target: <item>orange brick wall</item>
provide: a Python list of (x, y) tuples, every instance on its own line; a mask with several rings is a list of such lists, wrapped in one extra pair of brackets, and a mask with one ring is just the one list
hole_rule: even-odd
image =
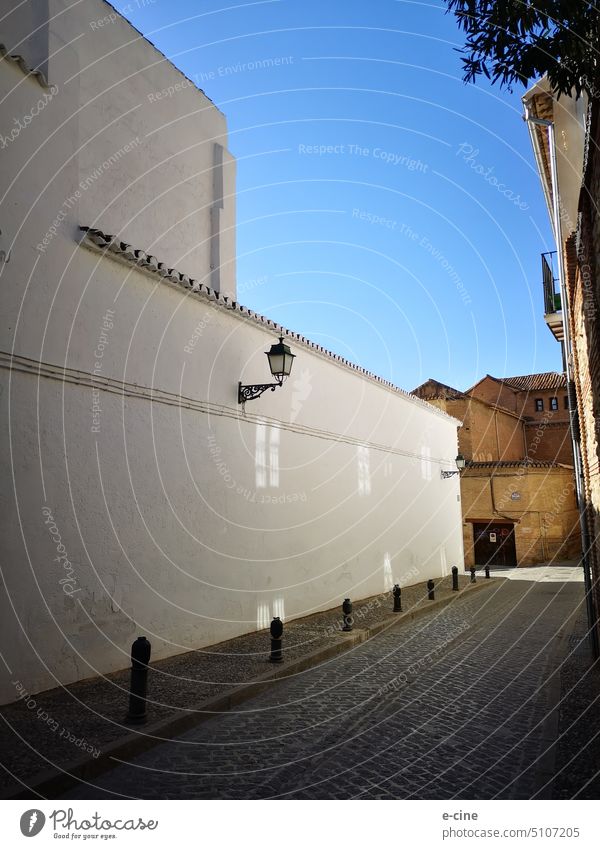
[(464, 423), (459, 430), (459, 449), (467, 460), (481, 461), (504, 460), (518, 460), (524, 456), (524, 444), (522, 422), (516, 417), (493, 408), (477, 399), (463, 398), (444, 400), (443, 409)]
[(512, 460), (522, 459), (524, 455), (524, 441), (523, 424), (516, 417), (497, 411), (496, 416), (496, 421), (498, 430), (500, 450), (500, 455), (498, 459), (507, 461)]
[(496, 405), (501, 406), (512, 412), (516, 412), (517, 406), (516, 400), (517, 395), (514, 391), (500, 382), (488, 376), (472, 388), (470, 395)]
[(573, 456), (570, 430), (568, 422), (556, 422), (552, 420), (546, 422), (542, 420), (541, 422), (525, 423), (525, 433), (527, 444), (527, 456), (534, 460), (553, 461), (573, 466)]
[[(471, 392), (472, 396), (504, 408), (519, 415), (539, 421), (548, 418), (555, 422), (569, 422), (569, 413), (565, 401), (567, 394), (566, 387), (549, 390), (516, 391), (506, 386), (499, 381), (487, 376), (480, 384), (476, 385)], [(535, 405), (536, 399), (541, 399), (543, 403), (543, 411), (537, 411)], [(558, 405), (558, 410), (551, 410), (551, 401), (555, 397)]]
[[(569, 412), (565, 405), (565, 400), (567, 396), (567, 390), (564, 386), (563, 388), (551, 390), (533, 390), (529, 392), (519, 393), (517, 404), (519, 412), (523, 415), (535, 419), (536, 421), (544, 419), (550, 415), (553, 422), (563, 422), (568, 423), (569, 419)], [(542, 399), (544, 408), (541, 412), (536, 411), (535, 404), (536, 399)], [(551, 409), (551, 399), (556, 397), (558, 404), (558, 410), (555, 411)]]

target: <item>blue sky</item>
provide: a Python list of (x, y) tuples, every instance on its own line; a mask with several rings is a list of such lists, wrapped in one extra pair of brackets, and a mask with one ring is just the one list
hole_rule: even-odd
[(464, 390), (487, 372), (500, 377), (561, 368), (559, 347), (544, 324), (539, 253), (553, 248), (548, 218), (521, 109), (521, 90), (509, 94), (485, 82), (467, 86), (461, 80), (460, 32), (443, 4), (387, 0), (373, 2), (289, 0), (234, 4), (185, 0), (128, 0), (114, 4), (227, 114), (231, 151), (238, 159), (237, 236), (239, 301), (409, 390), (431, 376)]

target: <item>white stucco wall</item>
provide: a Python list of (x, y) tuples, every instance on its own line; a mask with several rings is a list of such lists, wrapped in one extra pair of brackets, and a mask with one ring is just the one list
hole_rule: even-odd
[[(0, 185), (4, 192), (14, 177), (16, 181), (5, 202), (12, 213), (0, 222), (4, 237), (13, 242), (19, 225), (25, 222), (34, 239), (34, 246), (43, 242), (56, 218), (62, 216), (57, 232), (38, 254), (37, 274), (60, 275), (80, 222), (97, 227), (159, 256), (161, 260), (227, 294), (235, 295), (235, 163), (226, 149), (226, 118), (202, 92), (103, 0), (87, 0), (79, 4), (51, 0), (35, 6), (23, 4), (0, 22), (0, 44), (18, 43), (8, 52), (30, 53), (21, 18), (35, 28), (50, 15), (46, 89), (32, 76), (25, 76), (19, 65), (3, 61), (0, 85), (3, 118), (0, 133), (5, 139), (27, 119), (28, 125), (1, 150), (3, 170)], [(223, 188), (212, 164), (223, 147)], [(220, 267), (210, 270), (211, 253), (220, 256)], [(39, 59), (39, 44), (35, 41), (35, 58)], [(34, 9), (40, 19), (31, 21)], [(16, 252), (24, 244), (17, 239)], [(40, 100), (47, 102), (37, 110)]]
[[(395, 581), (415, 583), (463, 563), (458, 479), (440, 480), (440, 468), (452, 468), (456, 449), (456, 423), (295, 343), (294, 375), (283, 388), (247, 405), (245, 416), (236, 403), (237, 378), (268, 380), (264, 354), (274, 335), (228, 312), (132, 272), (106, 323), (102, 319), (128, 271), (104, 258), (94, 272), (93, 295), (78, 319), (72, 370), (27, 374), (28, 362), (16, 361), (2, 397), (3, 418), (11, 433), (2, 453), (2, 479), (9, 484), (3, 498), (5, 582), (0, 619), (8, 664), (32, 692), (53, 685), (126, 666), (131, 638), (142, 632), (151, 639), (154, 658), (205, 645), (266, 625), (275, 613), (289, 619), (389, 589)], [(126, 378), (126, 387), (115, 380), (97, 393), (89, 377), (104, 322), (107, 326), (101, 376)], [(97, 257), (81, 248), (76, 267), (86, 279)], [(196, 327), (205, 325), (191, 355), (184, 350)], [(12, 699), (8, 682), (1, 699)], [(65, 571), (65, 555), (74, 567)]]
[[(175, 154), (171, 145), (187, 140), (159, 132), (101, 174), (61, 223), (44, 252), (36, 249), (57, 211), (98, 158), (150, 129), (145, 109), (126, 110), (152, 86), (163, 89), (179, 74), (164, 61), (138, 78), (138, 69), (158, 54), (143, 41), (78, 85), (88, 103), (94, 83), (107, 85), (111, 67), (124, 78), (134, 68), (131, 86), (120, 84), (106, 104), (114, 123), (105, 135), (100, 117), (70, 121), (72, 102), (60, 98), (67, 86), (50, 57), (57, 94), (14, 142), (0, 152), (12, 169), (1, 185), (12, 213), (0, 225), (11, 237), (11, 260), (1, 268), (2, 330), (0, 349), (0, 414), (5, 438), (0, 449), (2, 591), (0, 595), (0, 632), (4, 658), (0, 702), (15, 700), (14, 678), (32, 692), (127, 666), (132, 638), (143, 633), (152, 641), (154, 659), (210, 644), (267, 625), (274, 614), (290, 619), (389, 589), (395, 581), (411, 583), (440, 575), (463, 560), (458, 478), (441, 481), (440, 468), (452, 468), (457, 450), (456, 422), (422, 402), (386, 386), (297, 339), (289, 340), (298, 357), (287, 385), (239, 408), (237, 383), (269, 381), (265, 352), (276, 337), (276, 329), (200, 294), (193, 294), (80, 244), (80, 224), (103, 228), (203, 281), (211, 280), (210, 251), (196, 233), (207, 234), (215, 219), (205, 203), (189, 230), (167, 231), (179, 213), (196, 209), (199, 197), (214, 198), (214, 138), (226, 147), (224, 118), (199, 91), (183, 89), (203, 110), (183, 135), (194, 140), (193, 154)], [(16, 115), (25, 114), (44, 88), (14, 64), (1, 62), (0, 83)], [(225, 292), (234, 291), (233, 196), (216, 217), (232, 222), (219, 250), (227, 266)], [(80, 46), (61, 53), (66, 66), (81, 68)], [(109, 32), (118, 45), (132, 30), (120, 20)], [(177, 108), (171, 96), (164, 111), (150, 109), (158, 125)], [(96, 1), (82, 4), (88, 17), (108, 7)], [(150, 166), (164, 162), (154, 184), (146, 182)], [(72, 18), (60, 34), (66, 44), (72, 36)], [(233, 194), (234, 168), (226, 167), (226, 181)], [(146, 203), (162, 191), (166, 200), (155, 206)], [(55, 143), (43, 143), (56, 128)], [(201, 158), (203, 175), (194, 176)]]

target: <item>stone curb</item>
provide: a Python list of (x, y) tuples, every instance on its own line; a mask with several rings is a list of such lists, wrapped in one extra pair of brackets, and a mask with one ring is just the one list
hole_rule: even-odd
[(19, 784), (7, 787), (0, 798), (10, 799), (55, 798), (65, 793), (77, 783), (89, 781), (120, 764), (122, 760), (133, 757), (165, 742), (214, 716), (230, 710), (263, 691), (275, 682), (285, 678), (311, 669), (366, 642), (384, 631), (408, 621), (412, 621), (433, 610), (444, 607), (465, 595), (496, 585), (501, 579), (492, 579), (468, 585), (458, 592), (441, 599), (424, 602), (416, 608), (401, 614), (387, 613), (385, 620), (365, 629), (357, 629), (346, 634), (339, 632), (340, 638), (328, 646), (316, 650), (290, 662), (284, 662), (251, 681), (205, 700), (188, 710), (178, 712), (168, 718), (144, 726), (140, 731), (125, 735), (103, 748), (97, 758), (84, 758), (70, 762), (63, 767), (54, 767), (32, 776), (26, 788)]

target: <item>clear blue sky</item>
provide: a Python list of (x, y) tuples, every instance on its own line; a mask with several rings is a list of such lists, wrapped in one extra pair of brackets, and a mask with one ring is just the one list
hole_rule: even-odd
[(276, 0), (228, 5), (228, 0), (126, 0), (115, 5), (228, 115), (229, 147), (238, 160), (237, 235), (239, 301), (409, 390), (431, 376), (463, 390), (487, 372), (500, 377), (561, 368), (559, 347), (544, 324), (539, 254), (553, 248), (546, 210), (521, 109), (521, 90), (509, 94), (484, 82), (467, 86), (461, 81), (460, 35), (454, 19), (440, 2), (325, 0)]

